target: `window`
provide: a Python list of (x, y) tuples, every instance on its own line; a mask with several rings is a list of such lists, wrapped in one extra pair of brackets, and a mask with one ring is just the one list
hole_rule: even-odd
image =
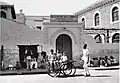
[(80, 22), (82, 22), (84, 26), (84, 30), (86, 27), (86, 18), (87, 17), (83, 16), (80, 18)]
[(5, 12), (3, 11), (0, 12), (0, 17), (3, 18), (7, 18), (7, 16)]
[(82, 20), (83, 24), (85, 21), (85, 19), (83, 17)]
[(41, 30), (41, 26), (36, 26), (38, 27), (36, 28)]
[(120, 43), (120, 33), (115, 33), (112, 38), (112, 43)]
[(112, 10), (112, 22), (120, 20), (119, 19), (119, 14), (118, 7), (114, 7)]
[(102, 38), (99, 33), (98, 35), (96, 35), (94, 39), (96, 40), (96, 43), (102, 43)]
[(84, 25), (85, 28), (85, 18), (81, 18), (83, 19), (81, 20)]
[(98, 13), (96, 13), (94, 19), (95, 23), (95, 27), (96, 26), (100, 25), (100, 18)]

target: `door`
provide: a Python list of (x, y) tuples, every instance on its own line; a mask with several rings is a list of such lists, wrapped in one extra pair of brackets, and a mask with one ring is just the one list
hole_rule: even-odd
[(61, 36), (60, 34), (56, 40), (56, 52), (58, 49), (61, 53), (65, 52), (67, 56), (68, 60), (72, 60), (72, 41), (70, 37), (71, 36), (69, 36), (65, 34), (61, 34)]
[(36, 58), (36, 61), (38, 57), (37, 48), (38, 45), (18, 45), (19, 49), (19, 58), (22, 68), (26, 68), (26, 63), (24, 62), (26, 58), (27, 57), (25, 53), (26, 47), (30, 50), (32, 51), (32, 55), (29, 55), (33, 58)]

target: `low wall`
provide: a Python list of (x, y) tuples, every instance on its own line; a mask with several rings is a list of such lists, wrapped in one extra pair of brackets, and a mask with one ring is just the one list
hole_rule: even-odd
[[(102, 57), (108, 56), (108, 57), (112, 56), (116, 59), (118, 59), (116, 60), (120, 63), (119, 57), (119, 53), (120, 47), (119, 49), (119, 44), (106, 44), (108, 43), (104, 44), (100, 44), (96, 43), (92, 44), (86, 43), (88, 44), (88, 48), (90, 53), (90, 58), (92, 59), (94, 57), (99, 57), (97, 58)], [(81, 54), (77, 56), (74, 56), (74, 60), (78, 61), (74, 64), (77, 66), (81, 66), (82, 64), (81, 65), (80, 60), (81, 56), (79, 56), (83, 54)]]
[[(107, 57), (112, 56), (118, 60), (119, 60), (119, 44), (97, 44), (93, 46), (92, 46), (90, 51), (92, 51), (90, 53), (91, 57), (97, 57), (95, 56), (100, 57), (109, 56)], [(98, 49), (98, 47), (99, 47), (99, 48)]]

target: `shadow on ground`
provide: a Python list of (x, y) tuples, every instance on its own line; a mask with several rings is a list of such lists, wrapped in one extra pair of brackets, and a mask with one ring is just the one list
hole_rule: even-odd
[[(83, 74), (79, 74), (75, 75), (65, 76), (62, 75), (57, 77), (59, 78), (63, 78), (74, 77), (80, 77), (85, 75)], [(112, 77), (109, 75), (97, 75), (95, 76), (88, 76), (91, 77)]]
[(97, 70), (120, 70), (120, 68), (101, 68), (99, 69), (94, 69)]
[(112, 77), (109, 75), (97, 75), (95, 76), (89, 76), (92, 77)]
[(72, 77), (76, 77), (85, 76), (82, 74), (78, 74), (74, 75), (65, 76), (63, 75), (57, 77), (59, 78), (63, 78)]

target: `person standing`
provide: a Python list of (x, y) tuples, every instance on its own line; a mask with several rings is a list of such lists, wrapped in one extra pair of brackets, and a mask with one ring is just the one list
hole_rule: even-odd
[(27, 47), (26, 49), (26, 53), (25, 51), (27, 58), (26, 56), (27, 67), (28, 71), (30, 69), (31, 61), (31, 52)]
[(50, 51), (50, 55), (48, 57), (49, 63), (50, 61), (50, 65), (52, 69), (53, 71), (54, 69), (54, 56), (55, 58), (54, 54), (54, 50), (52, 48)]
[(90, 73), (88, 68), (89, 58), (89, 52), (87, 48), (87, 44), (84, 44), (83, 49), (83, 53), (82, 60), (84, 61), (83, 68), (85, 69), (85, 73), (86, 73), (85, 77), (90, 76)]

